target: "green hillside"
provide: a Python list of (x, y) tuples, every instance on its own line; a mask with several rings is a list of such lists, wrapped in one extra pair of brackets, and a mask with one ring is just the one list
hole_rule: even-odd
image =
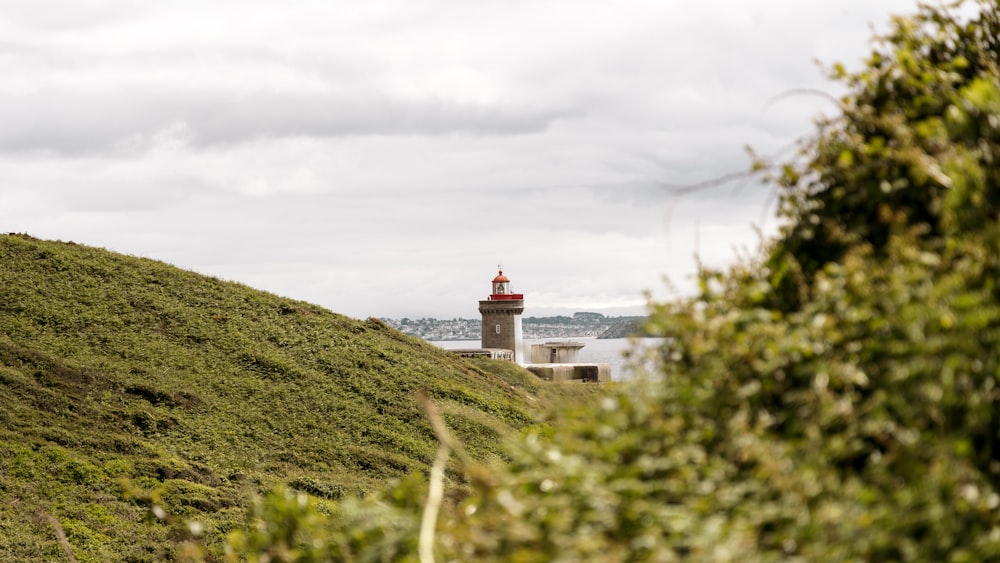
[[(204, 529), (202, 539), (217, 554), (226, 531), (244, 523), (249, 499), (281, 482), (328, 500), (382, 486), (385, 480), (428, 468), (436, 447), (432, 430), (414, 397), (423, 389), (442, 407), (446, 419), (474, 455), (486, 458), (500, 453), (500, 433), (536, 422), (530, 407), (542, 385), (517, 366), (464, 360), (391, 329), (378, 320), (357, 321), (308, 304), (178, 269), (163, 263), (69, 243), (42, 241), (23, 235), (3, 235), (0, 244), (0, 560), (66, 560), (57, 532), (61, 528), (78, 560), (158, 560), (177, 557), (177, 546), (189, 538), (189, 521), (198, 521)], [(163, 508), (164, 518), (149, 517), (153, 505)]]

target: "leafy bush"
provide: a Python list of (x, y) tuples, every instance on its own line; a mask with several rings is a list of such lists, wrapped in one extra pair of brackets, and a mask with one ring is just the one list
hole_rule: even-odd
[[(434, 471), (427, 488), (410, 483), (336, 506), (310, 538), (365, 538), (366, 551), (346, 552), (331, 548), (309, 553), (313, 559), (383, 560), (415, 556), (414, 548), (449, 561), (669, 561), (673, 560), (806, 561), (1000, 561), (1000, 287), (1000, 3), (984, 0), (970, 21), (943, 7), (922, 7), (916, 16), (898, 19), (861, 71), (851, 74), (838, 65), (833, 72), (850, 86), (839, 117), (821, 122), (796, 161), (776, 168), (787, 226), (762, 255), (723, 272), (701, 272), (701, 292), (693, 299), (653, 305), (649, 329), (668, 337), (661, 351), (661, 374), (645, 382), (611, 388), (595, 405), (563, 412), (548, 429), (530, 429), (509, 445), (508, 462), (484, 466), (459, 455), (458, 468), (469, 492), (442, 502), (435, 523)], [(288, 531), (317, 511), (294, 512), (279, 494), (262, 502), (281, 517), (257, 513), (255, 543), (232, 541), (233, 554), (260, 554), (289, 540)]]
[(831, 74), (847, 83), (851, 93), (842, 100), (842, 114), (820, 122), (817, 135), (802, 144), (799, 161), (784, 165), (776, 179), (785, 188), (780, 212), (791, 220), (767, 264), (773, 276), (771, 282), (782, 288), (771, 304), (785, 310), (801, 301), (803, 288), (827, 263), (839, 261), (850, 246), (868, 243), (879, 257), (900, 225), (917, 226), (921, 244), (939, 244), (951, 237), (973, 233), (994, 222), (1000, 207), (1000, 124), (996, 122), (1000, 107), (1000, 17), (995, 0), (979, 0), (979, 16), (968, 22), (945, 9), (924, 7), (913, 17), (896, 17), (894, 29), (881, 42), (862, 71), (849, 75), (842, 65), (836, 64)]

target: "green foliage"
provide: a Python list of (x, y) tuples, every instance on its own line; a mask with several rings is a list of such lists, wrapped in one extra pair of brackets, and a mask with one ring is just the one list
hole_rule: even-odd
[[(833, 73), (850, 86), (840, 117), (820, 123), (819, 134), (806, 145), (799, 161), (777, 168), (787, 226), (759, 260), (749, 260), (725, 272), (701, 272), (701, 292), (692, 299), (653, 305), (648, 330), (666, 336), (658, 378), (607, 389), (606, 396), (562, 412), (549, 427), (530, 429), (508, 445), (508, 462), (483, 465), (459, 456), (455, 467), (470, 485), (443, 503), (432, 540), (435, 554), (444, 561), (1000, 561), (1000, 286), (1000, 146), (1000, 3), (982, 1), (979, 14), (966, 22), (947, 9), (922, 6), (916, 17), (900, 19), (860, 72), (851, 75), (839, 64)], [(411, 556), (419, 518), (431, 501), (423, 489), (404, 486), (335, 507), (320, 537), (364, 537), (372, 553)], [(377, 531), (357, 518), (369, 513)], [(334, 560), (344, 552), (327, 551), (321, 557)]]
[(931, 241), (977, 230), (995, 219), (1000, 206), (1000, 173), (996, 164), (1000, 156), (1000, 18), (995, 0), (981, 0), (979, 16), (967, 22), (943, 8), (924, 7), (916, 16), (896, 18), (894, 30), (884, 38), (861, 72), (849, 75), (839, 64), (832, 74), (848, 84), (851, 93), (842, 100), (842, 115), (820, 122), (818, 135), (803, 144), (801, 161), (784, 167), (774, 180), (785, 187), (781, 211), (790, 221), (767, 264), (782, 290), (773, 304), (787, 310), (801, 302), (811, 280), (827, 262), (839, 260), (853, 244), (868, 243), (879, 256), (898, 225), (921, 226), (921, 237)]
[(664, 350), (668, 390), (690, 400), (698, 426), (709, 429), (717, 442), (714, 451), (732, 465), (732, 480), (763, 490), (772, 500), (773, 516), (752, 528), (754, 544), (764, 554), (795, 554), (809, 559), (940, 560), (967, 557), (977, 561), (1000, 556), (1000, 498), (998, 494), (998, 367), (993, 352), (1000, 343), (1000, 313), (991, 283), (983, 283), (994, 274), (983, 268), (983, 245), (961, 245), (940, 254), (921, 248), (918, 234), (891, 236), (878, 259), (869, 245), (851, 249), (838, 264), (829, 264), (816, 275), (814, 297), (791, 314), (760, 306), (759, 284), (767, 283), (759, 271), (734, 272), (719, 288), (693, 303), (663, 308), (660, 318), (669, 319), (672, 342)]
[[(0, 236), (0, 462), (0, 561), (56, 559), (64, 554), (49, 516), (62, 526), (78, 561), (155, 560), (181, 556), (176, 547), (196, 538), (207, 546), (206, 556), (221, 556), (224, 535), (242, 523), (253, 498), (281, 482), (325, 498), (338, 498), (379, 488), (389, 479), (428, 470), (437, 448), (432, 431), (414, 396), (424, 390), (444, 406), (473, 454), (484, 459), (503, 455), (499, 435), (535, 424), (549, 393), (531, 374), (513, 365), (468, 361), (395, 331), (376, 320), (358, 321), (310, 305), (188, 272), (155, 261), (124, 256), (75, 244), (37, 240), (25, 235)], [(187, 527), (193, 521), (203, 530), (195, 537)], [(145, 520), (154, 507), (165, 516)]]
[[(226, 559), (230, 561), (258, 561), (291, 562), (344, 561), (377, 562), (416, 561), (419, 515), (405, 505), (393, 504), (389, 501), (366, 501), (348, 498), (332, 515), (330, 507), (311, 499), (307, 495), (278, 488), (254, 506), (249, 527), (244, 530), (236, 531), (230, 536)], [(400, 487), (401, 491), (412, 485), (405, 483)]]

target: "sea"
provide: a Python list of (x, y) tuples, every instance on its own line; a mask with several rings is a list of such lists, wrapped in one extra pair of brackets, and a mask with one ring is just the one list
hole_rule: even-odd
[[(625, 355), (626, 351), (635, 350), (637, 345), (640, 351), (648, 352), (658, 347), (665, 340), (661, 338), (651, 338), (631, 339), (627, 338), (611, 339), (599, 339), (592, 337), (574, 337), (565, 338), (525, 339), (525, 355), (530, 356), (531, 345), (549, 342), (578, 342), (586, 345), (579, 351), (578, 358), (579, 363), (605, 363), (611, 365), (612, 379), (616, 381), (623, 381), (633, 378), (636, 374), (635, 361), (626, 359)], [(461, 340), (459, 341), (429, 341), (433, 344), (445, 349), (477, 348), (481, 345), (479, 340)], [(649, 362), (644, 362), (641, 367), (649, 368)], [(640, 357), (636, 353), (632, 357)]]

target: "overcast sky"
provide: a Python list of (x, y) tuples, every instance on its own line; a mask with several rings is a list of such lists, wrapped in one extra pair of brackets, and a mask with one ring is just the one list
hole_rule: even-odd
[(642, 313), (645, 289), (659, 297), (689, 292), (697, 253), (710, 266), (731, 263), (738, 249), (758, 246), (754, 225), (769, 233), (776, 227), (764, 187), (736, 184), (677, 198), (663, 186), (689, 184), (747, 168), (746, 144), (767, 155), (812, 132), (811, 118), (836, 109), (822, 96), (779, 96), (792, 90), (816, 88), (839, 96), (816, 61), (857, 68), (870, 47), (871, 29), (885, 30), (891, 13), (912, 13), (915, 0), (701, 0), (464, 0), (266, 1), (0, 0), (0, 230), (75, 242), (154, 259), (313, 303), (355, 317), (478, 317), (477, 301), (486, 297), (498, 263), (526, 299), (526, 317), (591, 310), (615, 315)]

